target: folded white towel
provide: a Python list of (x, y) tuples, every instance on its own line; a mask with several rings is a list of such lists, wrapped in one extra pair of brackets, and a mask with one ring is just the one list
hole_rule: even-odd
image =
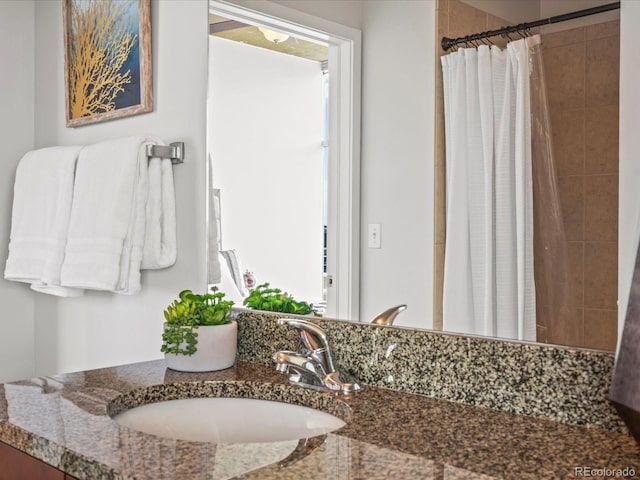
[(83, 294), (82, 290), (60, 287), (60, 275), (63, 262), (71, 209), (76, 162), (81, 146), (45, 148), (28, 152), (20, 161), (16, 171), (9, 251), (4, 273), (4, 277), (9, 280), (31, 283), (33, 289), (60, 296), (75, 296)]
[(221, 282), (222, 276), (222, 268), (218, 255), (221, 245), (221, 221), (220, 198), (220, 190), (212, 187), (214, 185), (213, 178), (213, 161), (209, 153), (207, 167), (208, 175), (207, 212), (207, 284), (217, 284)]
[[(149, 160), (146, 154), (146, 144), (161, 144), (158, 140), (150, 137), (136, 136), (98, 143), (84, 148), (79, 155), (66, 251), (61, 276), (62, 286), (112, 291), (125, 294), (134, 294), (140, 291), (140, 269), (145, 255), (145, 268), (163, 268), (175, 263), (175, 212), (172, 169), (164, 167), (163, 160), (158, 164), (160, 175), (153, 161), (153, 194), (150, 198), (149, 175)], [(146, 232), (147, 214), (152, 215), (149, 220), (150, 230)], [(163, 232), (164, 227), (173, 228), (173, 233)], [(145, 241), (149, 242), (149, 254), (145, 252)]]
[(173, 167), (170, 159), (151, 158), (148, 165), (149, 181), (149, 193), (146, 206), (146, 228), (142, 264), (142, 269), (160, 269), (168, 267), (175, 263), (177, 255), (175, 200), (173, 173)]

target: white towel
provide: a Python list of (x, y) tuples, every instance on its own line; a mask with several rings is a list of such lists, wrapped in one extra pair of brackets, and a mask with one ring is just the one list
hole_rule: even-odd
[(31, 283), (33, 289), (60, 296), (77, 296), (83, 294), (81, 290), (60, 287), (60, 275), (63, 262), (71, 209), (76, 162), (81, 146), (69, 146), (67, 147), (50, 147), (28, 152), (20, 161), (16, 170), (9, 251), (4, 273), (4, 277), (9, 280)]
[(239, 256), (234, 249), (230, 250), (221, 251), (220, 254), (225, 261), (235, 284), (242, 297), (246, 297), (249, 293), (245, 286), (244, 277)]
[(222, 278), (222, 267), (219, 260), (219, 253), (221, 246), (221, 221), (220, 198), (220, 190), (213, 188), (213, 161), (209, 153), (207, 168), (208, 175), (207, 190), (207, 245), (207, 281), (208, 285), (220, 283)]
[(175, 263), (177, 255), (175, 196), (173, 176), (173, 167), (170, 159), (151, 158), (148, 165), (149, 177), (149, 193), (146, 208), (146, 229), (142, 263), (142, 269), (160, 269), (168, 267)]
[[(157, 162), (151, 161), (153, 186), (150, 190), (149, 160), (146, 154), (146, 144), (160, 144), (159, 140), (149, 137), (136, 136), (98, 143), (84, 148), (79, 154), (66, 253), (61, 275), (61, 285), (72, 287), (111, 291), (126, 294), (134, 294), (140, 292), (140, 270), (145, 256), (145, 268), (163, 268), (175, 263), (175, 205), (172, 170), (168, 159)], [(163, 232), (165, 227), (174, 229), (173, 233)], [(147, 232), (147, 215), (154, 215), (148, 221), (150, 227)]]

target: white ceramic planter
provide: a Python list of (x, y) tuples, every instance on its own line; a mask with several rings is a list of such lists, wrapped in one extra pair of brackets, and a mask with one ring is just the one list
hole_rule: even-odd
[(165, 353), (165, 360), (168, 368), (175, 370), (187, 372), (200, 372), (220, 370), (228, 368), (234, 365), (237, 351), (237, 323), (234, 321), (229, 324), (223, 325), (203, 326), (197, 327), (197, 351), (192, 355), (184, 355)]

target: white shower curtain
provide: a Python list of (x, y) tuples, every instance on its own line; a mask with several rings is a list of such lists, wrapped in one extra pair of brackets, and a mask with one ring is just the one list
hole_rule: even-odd
[(446, 236), (443, 299), (443, 328), (447, 331), (535, 341), (536, 336), (534, 271), (533, 266), (533, 216), (528, 46), (539, 42), (539, 35), (509, 43), (506, 50), (493, 46), (481, 46), (476, 49), (464, 48), (442, 57), (446, 143)]

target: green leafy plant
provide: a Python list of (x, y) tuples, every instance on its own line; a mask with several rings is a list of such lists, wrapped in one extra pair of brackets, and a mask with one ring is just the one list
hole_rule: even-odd
[(312, 314), (319, 315), (309, 303), (301, 301), (297, 301), (289, 294), (277, 288), (271, 288), (269, 283), (265, 283), (255, 287), (254, 289), (250, 290), (249, 295), (244, 299), (243, 304), (249, 308), (259, 310), (296, 314), (303, 315)]
[(179, 293), (179, 298), (173, 301), (163, 312), (167, 323), (162, 336), (163, 343), (160, 352), (175, 354), (192, 355), (197, 351), (197, 328), (201, 326), (230, 324), (231, 320), (226, 316), (235, 302), (223, 300), (225, 294), (221, 292), (202, 294), (195, 294), (189, 290), (185, 290)]

